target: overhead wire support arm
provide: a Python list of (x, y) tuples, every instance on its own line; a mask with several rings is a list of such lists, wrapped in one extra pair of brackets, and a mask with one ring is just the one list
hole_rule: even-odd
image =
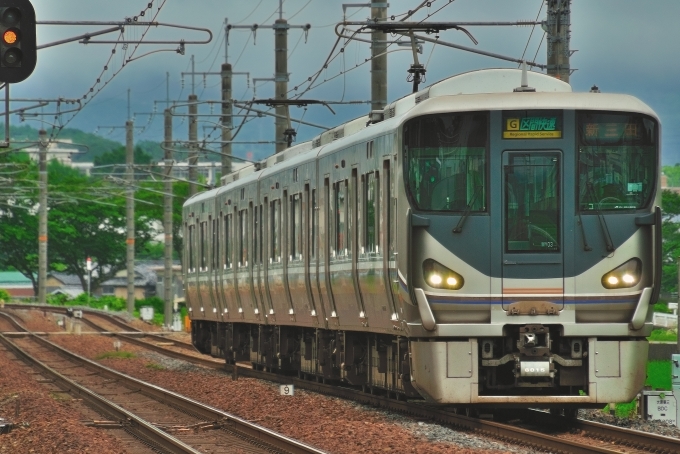
[[(213, 34), (210, 29), (205, 28), (158, 22), (140, 22), (129, 19), (125, 21), (37, 21), (37, 25), (54, 25), (87, 26), (93, 25), (100, 26), (112, 25), (116, 27), (101, 31), (85, 34), (72, 38), (39, 46), (36, 49), (40, 49), (49, 47), (78, 40), (83, 44), (178, 44), (182, 46), (188, 44), (209, 44), (212, 40)], [(123, 31), (126, 26), (134, 26), (163, 27), (174, 28), (204, 32), (208, 34), (208, 38), (203, 41), (194, 40), (192, 41), (184, 39), (176, 40), (90, 40), (90, 36), (96, 36), (117, 31)]]
[(276, 99), (270, 98), (268, 99), (255, 99), (249, 102), (253, 104), (263, 104), (269, 107), (274, 107), (278, 105), (282, 105), (287, 106), (294, 105), (300, 107), (304, 107), (310, 104), (320, 104), (325, 106), (335, 115), (335, 111), (329, 106), (330, 102), (319, 100), (291, 99)]

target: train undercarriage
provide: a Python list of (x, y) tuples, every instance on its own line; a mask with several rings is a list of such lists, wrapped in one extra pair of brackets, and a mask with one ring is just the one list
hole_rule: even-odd
[(504, 337), (469, 339), (416, 339), (372, 333), (244, 323), (224, 323), (194, 320), (192, 334), (193, 345), (202, 353), (225, 359), (226, 363), (249, 362), (253, 368), (324, 382), (342, 382), (370, 392), (403, 399), (422, 398), (438, 403), (514, 406), (526, 406), (529, 402), (537, 406), (562, 408), (600, 406), (605, 386), (638, 366), (626, 362), (627, 351), (647, 346), (629, 339), (601, 340), (591, 337), (560, 337), (559, 326), (535, 324), (506, 326)]

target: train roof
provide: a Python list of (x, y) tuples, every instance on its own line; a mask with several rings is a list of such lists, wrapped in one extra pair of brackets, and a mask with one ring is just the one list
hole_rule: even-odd
[(346, 137), (356, 135), (356, 141), (367, 135), (380, 134), (382, 130), (390, 130), (400, 123), (413, 116), (441, 112), (481, 110), (513, 110), (554, 108), (559, 109), (585, 109), (619, 111), (637, 111), (659, 119), (651, 108), (633, 96), (617, 94), (597, 93), (574, 93), (568, 83), (544, 74), (526, 71), (526, 84), (535, 91), (514, 92), (522, 83), (523, 70), (517, 69), (484, 69), (458, 74), (434, 83), (415, 93), (409, 94), (387, 105), (383, 111), (359, 117), (322, 133), (311, 140), (296, 145), (253, 165), (245, 167), (221, 178), (221, 184), (225, 185), (238, 180), (259, 178), (261, 174), (249, 176), (259, 170), (281, 167), (280, 163), (292, 164), (296, 156), (316, 149), (315, 154), (331, 152), (337, 147), (326, 145)]

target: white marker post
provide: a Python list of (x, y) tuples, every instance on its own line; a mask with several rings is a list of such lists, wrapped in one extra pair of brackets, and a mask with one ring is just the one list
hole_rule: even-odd
[(88, 277), (88, 288), (87, 292), (88, 296), (87, 303), (88, 301), (88, 308), (90, 304), (91, 279), (91, 276), (92, 262), (90, 257), (87, 257), (86, 262), (86, 266)]
[(293, 396), (294, 394), (294, 385), (290, 384), (288, 385), (280, 385), (280, 394), (286, 396)]

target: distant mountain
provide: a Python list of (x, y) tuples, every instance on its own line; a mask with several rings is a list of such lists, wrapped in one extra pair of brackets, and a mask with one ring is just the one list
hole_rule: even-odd
[[(94, 157), (121, 147), (125, 145), (118, 142), (103, 138), (94, 134), (84, 132), (80, 130), (71, 128), (66, 128), (61, 130), (55, 140), (57, 141), (70, 139), (74, 144), (79, 144), (87, 146), (89, 151), (72, 156), (73, 161), (80, 162), (92, 162)], [(28, 125), (15, 126), (10, 124), (10, 134), (11, 142), (37, 142), (38, 138), (38, 130)], [(0, 122), (0, 130), (4, 130), (4, 124)], [(48, 137), (52, 134), (52, 130), (47, 130)]]
[[(89, 151), (85, 153), (75, 155), (71, 158), (76, 162), (93, 162), (95, 158), (104, 154), (115, 150), (125, 146), (123, 143), (104, 138), (92, 133), (88, 133), (78, 129), (66, 128), (59, 132), (56, 140), (70, 140), (76, 144), (81, 144), (88, 147)], [(38, 138), (38, 130), (28, 125), (15, 126), (10, 124), (10, 137), (12, 142), (37, 142)], [(139, 147), (147, 154), (151, 156), (153, 161), (158, 162), (163, 160), (164, 152), (159, 142), (143, 140), (134, 144), (135, 148)], [(219, 156), (210, 154), (201, 154), (201, 161), (219, 161)], [(175, 160), (186, 160), (186, 153), (182, 153), (181, 155), (175, 156)], [(0, 122), (0, 132), (4, 130), (4, 124)], [(47, 130), (48, 138), (53, 131)]]

